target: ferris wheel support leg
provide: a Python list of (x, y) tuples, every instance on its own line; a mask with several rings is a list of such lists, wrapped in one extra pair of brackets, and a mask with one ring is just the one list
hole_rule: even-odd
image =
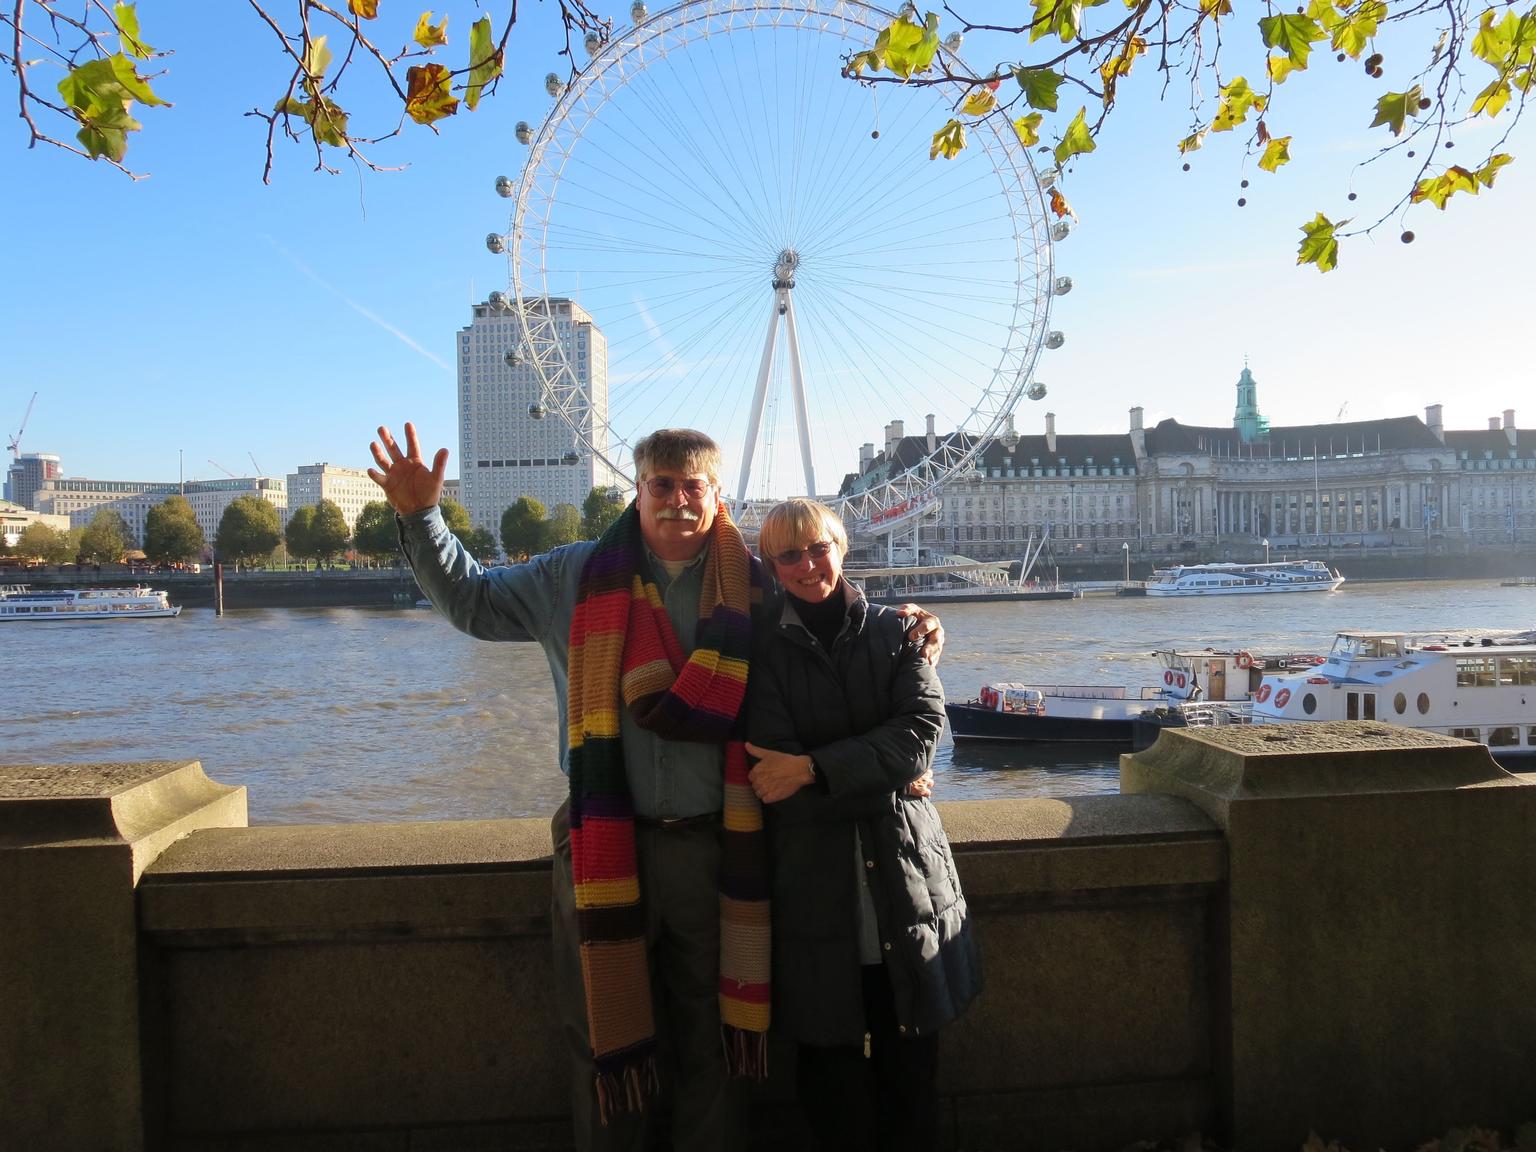
[(745, 505), (752, 463), (764, 408), (768, 381), (771, 372), (780, 313), (782, 292), (775, 293), (770, 313), (770, 318), (743, 449), (737, 499), (737, 512)]
[(807, 496), (814, 497), (817, 493), (814, 476), (811, 441), (801, 360), (791, 291), (783, 290), (785, 320), (799, 439)]

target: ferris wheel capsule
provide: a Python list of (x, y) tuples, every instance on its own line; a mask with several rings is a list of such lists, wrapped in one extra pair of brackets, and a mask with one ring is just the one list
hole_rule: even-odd
[(505, 175), (501, 175), (496, 178), (495, 183), (495, 189), (498, 195), (504, 198), (509, 198), (513, 195), (514, 189), (513, 181)]
[(527, 121), (518, 121), (515, 126), (514, 131), (515, 137), (519, 143), (525, 145), (529, 144), (532, 138), (532, 131), (531, 127)]
[(949, 34), (943, 41), (943, 47), (953, 55), (959, 52), (963, 42), (963, 35), (957, 31)]
[(485, 239), (485, 244), (489, 252), (493, 254), (503, 254), (506, 250), (505, 239), (500, 233), (488, 233)]
[(545, 88), (547, 93), (553, 98), (559, 99), (564, 90), (564, 83), (558, 74), (551, 72), (545, 76)]
[(1052, 288), (1053, 294), (1057, 296), (1063, 296), (1069, 293), (1073, 287), (1073, 280), (1068, 276), (1060, 276), (1054, 280)]
[(1037, 401), (1043, 399), (1047, 393), (1046, 385), (1042, 382), (1038, 381), (1034, 381), (1027, 387), (1026, 394), (1030, 400)]
[(584, 38), (584, 47), (589, 57), (595, 57), (602, 49), (604, 42), (603, 38), (597, 31), (589, 31)]
[(1047, 333), (1044, 343), (1046, 348), (1054, 350), (1063, 346), (1065, 342), (1065, 335), (1056, 329)]
[(507, 366), (515, 368), (522, 363), (522, 358), (516, 350), (508, 350), (504, 355), (504, 360)]
[(489, 306), (494, 309), (501, 310), (505, 309), (508, 305), (508, 298), (504, 292), (497, 290), (489, 293), (487, 300)]
[(1053, 166), (1045, 169), (1039, 172), (1037, 178), (1039, 185), (1042, 189), (1049, 189), (1055, 184), (1060, 175), (1060, 169)]
[(1064, 219), (1056, 222), (1050, 229), (1050, 235), (1052, 240), (1058, 242), (1065, 240), (1071, 234), (1071, 225)]
[(637, 24), (643, 23), (648, 16), (648, 9), (643, 0), (634, 0), (630, 8), (630, 15), (633, 22)]
[(544, 406), (537, 402), (529, 404), (527, 411), (530, 418), (534, 420), (543, 420), (546, 415), (546, 410)]

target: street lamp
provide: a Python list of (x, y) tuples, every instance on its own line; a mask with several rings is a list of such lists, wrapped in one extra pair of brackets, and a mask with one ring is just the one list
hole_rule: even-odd
[(1124, 582), (1128, 584), (1130, 582), (1129, 547), (1129, 542), (1122, 542), (1122, 549), (1124, 560)]
[(1265, 552), (1265, 563), (1269, 563), (1269, 556), (1270, 542), (1266, 536), (1261, 542)]

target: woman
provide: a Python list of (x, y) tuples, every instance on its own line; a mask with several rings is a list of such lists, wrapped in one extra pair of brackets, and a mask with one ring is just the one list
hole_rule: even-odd
[(942, 689), (935, 672), (907, 639), (903, 620), (888, 609), (871, 605), (841, 577), (848, 540), (837, 514), (812, 500), (794, 499), (775, 506), (761, 524), (760, 551), (784, 593), (775, 626), (756, 629), (748, 697), (749, 755), (759, 758), (749, 777), (765, 808), (772, 849), (774, 1026), (799, 1041), (797, 1092), (820, 1146), (829, 1149), (930, 1149), (937, 1145), (937, 1030), (959, 1015), (980, 989), (980, 966), (952, 858), (936, 810), (926, 798), (931, 765), (944, 720)]

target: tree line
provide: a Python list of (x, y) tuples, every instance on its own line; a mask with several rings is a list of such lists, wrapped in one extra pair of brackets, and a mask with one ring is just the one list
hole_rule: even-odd
[[(211, 546), (221, 559), (243, 565), (267, 562), (281, 543), (290, 559), (326, 564), (350, 553), (368, 562), (387, 562), (399, 555), (394, 513), (383, 500), (366, 503), (351, 531), (339, 506), (327, 499), (295, 510), (284, 527), (278, 507), (253, 493), (234, 499), (223, 512)], [(561, 503), (550, 512), (537, 500), (524, 496), (501, 515), (499, 546), (513, 559), (579, 540), (597, 538), (626, 506), (625, 496), (615, 488), (593, 488), (580, 509)], [(0, 544), (0, 554), (50, 564), (81, 563), (122, 563), (132, 548), (132, 532), (118, 511), (102, 508), (86, 526), (62, 531), (40, 522), (27, 526), (12, 548)], [(142, 550), (147, 561), (156, 565), (184, 563), (202, 557), (209, 544), (187, 499), (174, 494), (147, 512)], [(475, 528), (465, 507), (446, 497), (439, 506), (449, 529), (473, 556), (488, 560), (497, 554), (498, 538), (485, 528)]]

